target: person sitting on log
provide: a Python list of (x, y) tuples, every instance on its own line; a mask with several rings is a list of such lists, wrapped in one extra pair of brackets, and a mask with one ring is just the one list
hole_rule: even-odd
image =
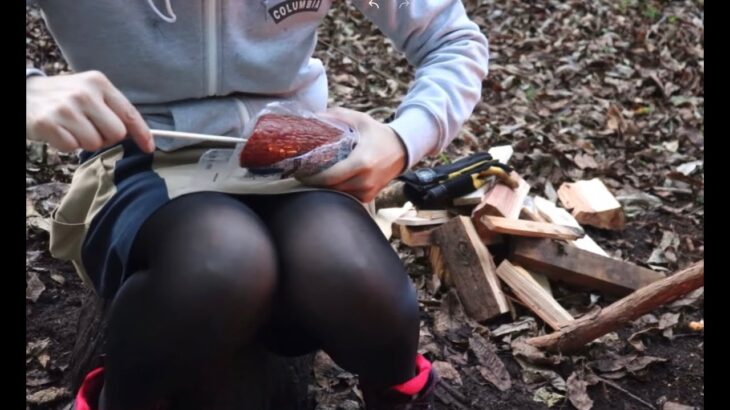
[[(426, 358), (417, 353), (420, 316), (416, 293), (399, 258), (364, 207), (389, 182), (428, 155), (437, 154), (451, 142), (481, 97), (481, 85), (488, 68), (488, 41), (458, 0), (379, 1), (351, 0), (353, 4), (384, 33), (415, 68), (415, 79), (389, 123), (380, 122), (367, 114), (343, 108), (327, 109), (328, 85), (324, 64), (312, 57), (317, 41), (316, 30), (332, 5), (332, 0), (185, 1), (37, 0), (48, 27), (75, 74), (47, 76), (37, 68), (27, 69), (26, 137), (67, 152), (80, 149), (80, 166), (52, 219), (51, 250), (54, 257), (72, 261), (80, 276), (102, 297), (111, 300), (104, 365), (88, 374), (75, 400), (75, 409), (119, 409), (216, 408), (216, 391), (226, 385), (235, 358), (256, 342), (277, 354), (295, 356), (322, 349), (344, 369), (358, 375), (367, 409), (431, 408), (437, 376)], [(347, 158), (301, 183), (293, 177), (268, 184), (255, 179), (230, 180), (220, 186), (188, 171), (197, 169), (199, 157), (213, 145), (152, 136), (151, 129), (238, 137), (266, 103), (288, 100), (351, 125), (359, 132), (359, 142)]]

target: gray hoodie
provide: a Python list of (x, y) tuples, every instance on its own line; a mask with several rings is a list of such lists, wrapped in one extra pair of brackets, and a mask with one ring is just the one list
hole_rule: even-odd
[[(332, 0), (25, 0), (40, 5), (48, 27), (73, 71), (100, 70), (137, 106), (151, 127), (240, 137), (244, 126), (266, 102), (276, 100), (296, 100), (312, 111), (324, 111), (327, 105), (328, 86), (323, 64), (312, 56), (316, 43), (316, 30), (331, 6)], [(405, 143), (410, 167), (427, 155), (438, 153), (452, 140), (473, 110), (481, 95), (481, 83), (488, 71), (488, 42), (476, 24), (469, 20), (460, 0), (351, 0), (395, 45), (415, 68), (416, 77), (390, 125)], [(172, 150), (189, 143), (158, 138), (159, 149)]]

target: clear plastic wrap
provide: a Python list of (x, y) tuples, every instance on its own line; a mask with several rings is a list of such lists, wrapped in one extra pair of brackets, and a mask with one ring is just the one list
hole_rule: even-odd
[(275, 175), (281, 178), (295, 177), (299, 178), (313, 175), (326, 169), (347, 157), (357, 144), (359, 136), (356, 130), (349, 125), (328, 117), (318, 115), (293, 103), (270, 103), (261, 110), (244, 129), (244, 137), (246, 142), (237, 147), (229, 162), (229, 166), (245, 168), (252, 174), (261, 175)]

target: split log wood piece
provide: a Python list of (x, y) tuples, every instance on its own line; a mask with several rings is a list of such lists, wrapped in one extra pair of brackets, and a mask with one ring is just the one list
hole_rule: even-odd
[(514, 265), (506, 260), (501, 263), (497, 269), (497, 275), (509, 286), (520, 301), (550, 326), (553, 330), (557, 330), (574, 320), (572, 316), (548, 293), (542, 287), (526, 270), (519, 266)]
[(551, 223), (530, 221), (485, 215), (480, 221), (486, 229), (492, 232), (515, 236), (572, 240), (578, 239), (584, 235), (583, 230), (568, 226), (563, 226)]
[(410, 226), (430, 226), (443, 224), (451, 219), (449, 212), (444, 210), (416, 210), (414, 209), (407, 212), (395, 220), (395, 224)]
[(432, 234), (436, 227), (415, 227), (403, 225), (398, 225), (398, 236), (403, 244), (410, 247), (427, 247), (432, 245)]
[(496, 267), (491, 255), (478, 236), (470, 218), (459, 216), (441, 226), (433, 232), (432, 237), (440, 252), (444, 268), (448, 273), (448, 277), (455, 287), (467, 314), (477, 321), (484, 321), (508, 312), (509, 310), (496, 273)]
[(523, 206), (519, 216), (520, 219), (525, 220), (537, 222), (551, 222), (544, 218), (538, 213), (536, 211), (525, 206)]
[(514, 171), (509, 175), (519, 183), (518, 187), (513, 189), (504, 184), (498, 183), (485, 195), (482, 201), (473, 211), (471, 215), (480, 237), (484, 243), (489, 245), (501, 242), (501, 236), (484, 228), (484, 226), (479, 222), (481, 218), (486, 215), (503, 217), (511, 219), (518, 219), (524, 202), (531, 187)]
[(518, 218), (524, 202), (531, 187), (514, 171), (509, 175), (519, 183), (518, 188), (513, 189), (504, 184), (498, 183), (487, 193), (482, 201), (473, 211), (472, 216), (475, 219), (485, 215), (499, 216), (514, 219)]
[(623, 229), (625, 224), (625, 219), (623, 210), (620, 204), (600, 179), (595, 178), (591, 180), (581, 181), (573, 183), (564, 183), (559, 189), (557, 193), (562, 204), (568, 209), (572, 209), (572, 214), (579, 223), (605, 229), (618, 230)]
[(607, 257), (583, 250), (569, 244), (558, 243), (547, 239), (519, 238), (512, 237), (510, 243), (509, 261), (531, 271), (542, 273), (554, 280), (558, 280), (576, 286), (592, 289), (619, 296), (624, 296), (629, 293), (651, 283), (664, 278), (662, 274), (630, 263)]
[[(576, 219), (566, 210), (557, 206), (545, 198), (538, 196), (534, 198), (534, 205), (539, 215), (546, 221), (562, 225), (571, 226), (584, 230)], [(607, 257), (609, 256), (588, 234), (576, 240), (570, 241), (570, 243), (581, 249), (595, 253)]]
[(704, 285), (704, 259), (671, 276), (648, 285), (617, 301), (595, 314), (580, 318), (569, 324), (558, 331), (550, 334), (532, 338), (526, 341), (533, 346), (547, 350), (568, 353), (578, 349), (590, 342), (608, 333), (616, 330), (629, 322), (638, 318), (667, 303), (671, 302)]
[(447, 270), (446, 270), (441, 252), (438, 246), (432, 245), (429, 249), (429, 260), (431, 264), (434, 275), (437, 275), (441, 282), (448, 287), (453, 287), (453, 283), (450, 278)]

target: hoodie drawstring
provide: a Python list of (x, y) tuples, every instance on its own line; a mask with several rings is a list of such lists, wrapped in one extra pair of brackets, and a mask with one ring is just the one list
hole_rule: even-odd
[(149, 5), (157, 16), (168, 23), (172, 23), (176, 22), (177, 18), (172, 9), (171, 5), (170, 0), (165, 0), (166, 10), (169, 16), (164, 15), (154, 4), (153, 0), (147, 0)]

